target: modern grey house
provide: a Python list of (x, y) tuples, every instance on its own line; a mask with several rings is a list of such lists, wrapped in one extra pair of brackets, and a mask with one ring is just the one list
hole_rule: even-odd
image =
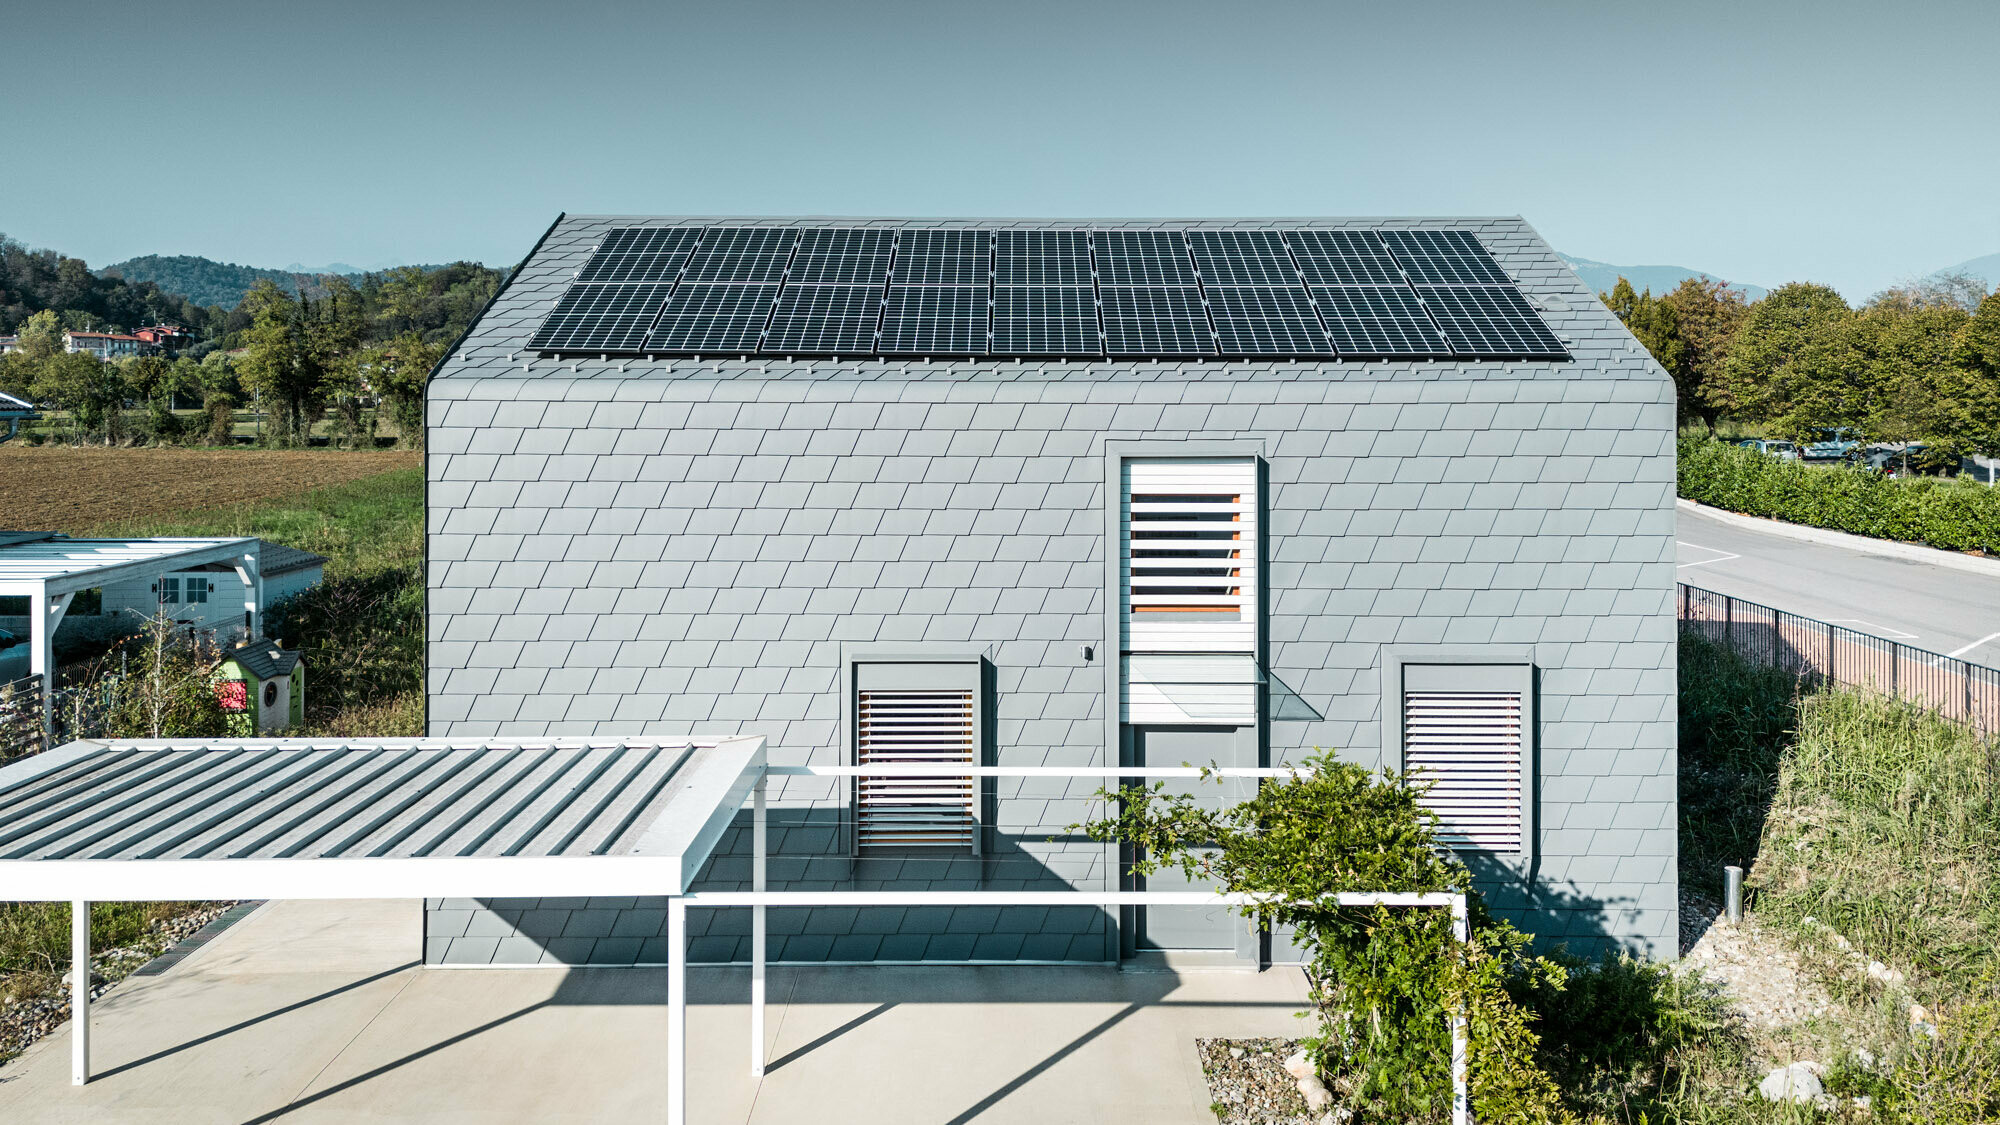
[[(764, 735), (775, 765), (917, 762), (1015, 766), (1279, 765), (1324, 748), (1370, 766), (1425, 771), (1431, 801), (1495, 911), (1548, 940), (1674, 954), (1676, 938), (1673, 388), (1666, 374), (1520, 218), (1204, 221), (821, 220), (562, 216), (434, 377), (428, 393), (429, 733), (433, 736)], [(773, 794), (772, 889), (1118, 888), (1119, 853), (1070, 832), (1105, 779), (793, 779)], [(1160, 954), (1247, 964), (1285, 958), (1285, 943), (1202, 907), (774, 909), (772, 959), (799, 961), (1103, 961)], [(661, 902), (584, 899), (429, 902), (425, 958), (434, 963), (639, 963), (665, 960)], [(697, 961), (747, 957), (749, 919), (709, 910), (695, 916)], [(709, 887), (748, 886), (747, 842), (710, 864)]]

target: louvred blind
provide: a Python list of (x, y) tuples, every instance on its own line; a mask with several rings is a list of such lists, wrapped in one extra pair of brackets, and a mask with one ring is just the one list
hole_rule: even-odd
[(1519, 693), (1411, 691), (1405, 693), (1404, 743), (1406, 768), (1414, 780), (1432, 783), (1421, 803), (1439, 816), (1440, 839), (1448, 846), (1502, 852), (1521, 851), (1522, 762), (1522, 707)]
[(1258, 576), (1257, 478), (1255, 460), (1248, 458), (1221, 459), (1134, 459), (1124, 463), (1121, 593), (1128, 652), (1255, 652)]
[[(866, 690), (858, 692), (857, 739), (859, 764), (977, 764), (978, 735), (973, 691), (957, 690)], [(969, 850), (973, 847), (977, 813), (976, 779), (969, 777), (859, 777), (856, 809), (859, 847), (936, 848)]]

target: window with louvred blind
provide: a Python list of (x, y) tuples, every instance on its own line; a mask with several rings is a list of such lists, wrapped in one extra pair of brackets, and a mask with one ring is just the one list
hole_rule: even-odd
[(1244, 725), (1256, 722), (1256, 651), (1259, 605), (1259, 511), (1257, 459), (1251, 457), (1133, 458), (1123, 462), (1121, 488), (1121, 633), (1126, 689), (1121, 718), (1134, 723)]
[(1515, 691), (1405, 690), (1403, 705), (1404, 767), (1413, 781), (1430, 785), (1420, 802), (1438, 816), (1440, 841), (1452, 847), (1513, 854), (1523, 850), (1524, 721), (1523, 694)]
[[(981, 761), (981, 718), (977, 664), (940, 663), (936, 664), (857, 664), (853, 719), (855, 758), (859, 765), (979, 765)], [(976, 777), (969, 775), (920, 777), (864, 776), (857, 778), (854, 796), (856, 849), (859, 853), (899, 851), (974, 853), (978, 851), (980, 790)]]

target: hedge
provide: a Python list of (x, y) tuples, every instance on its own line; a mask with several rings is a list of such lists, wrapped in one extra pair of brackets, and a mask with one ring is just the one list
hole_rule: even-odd
[(2000, 490), (1959, 478), (1896, 478), (1839, 466), (1825, 467), (1777, 459), (1753, 450), (1701, 438), (1682, 438), (1678, 445), (1678, 496), (1700, 503), (1736, 512), (1885, 539), (1922, 543), (1937, 547), (2000, 554)]

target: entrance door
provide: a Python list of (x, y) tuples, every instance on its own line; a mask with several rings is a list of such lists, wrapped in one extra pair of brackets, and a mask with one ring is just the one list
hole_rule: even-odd
[[(1128, 952), (1190, 951), (1229, 952), (1254, 959), (1257, 944), (1240, 916), (1226, 906), (1141, 906), (1132, 909)], [(1232, 767), (1254, 767), (1257, 763), (1256, 728), (1134, 726), (1130, 730), (1133, 764), (1147, 766), (1213, 765)], [(1217, 781), (1166, 779), (1166, 792), (1194, 794), (1203, 806), (1219, 808), (1252, 795), (1255, 782), (1247, 778)], [(1211, 890), (1207, 881), (1189, 879), (1176, 867), (1133, 880), (1134, 889), (1160, 891)]]

